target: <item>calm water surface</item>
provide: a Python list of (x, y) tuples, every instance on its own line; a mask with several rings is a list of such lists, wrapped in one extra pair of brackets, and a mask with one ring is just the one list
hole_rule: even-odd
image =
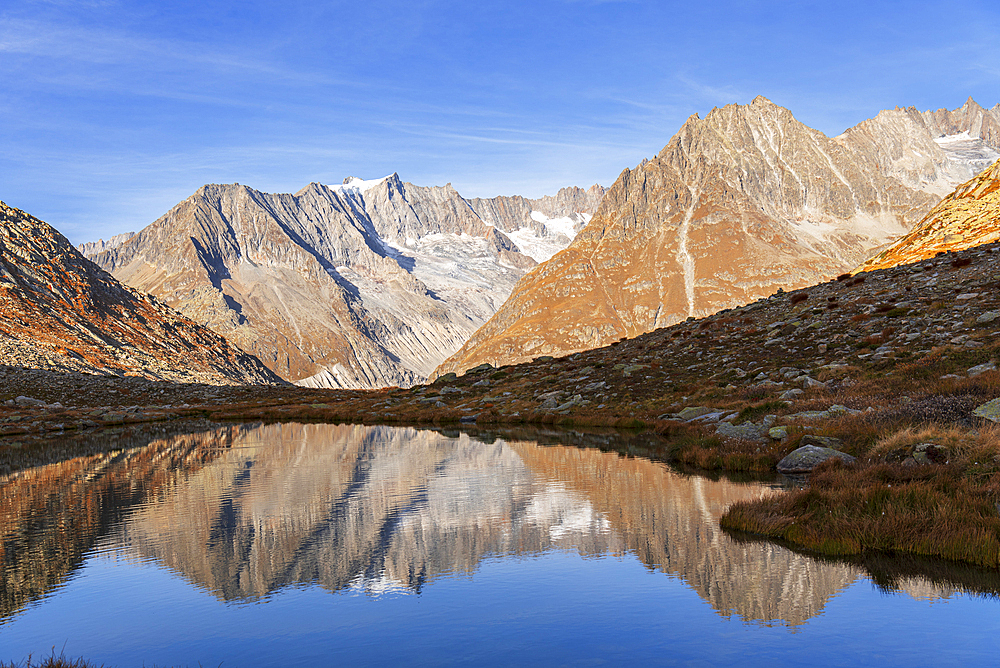
[(771, 486), (681, 475), (661, 463), (588, 448), (402, 428), (288, 424), (233, 426), (121, 444), (121, 449), (32, 468), (0, 479), (1, 577), (0, 660), (21, 660), (64, 648), (67, 655), (118, 666), (435, 665), (879, 665), (996, 665), (1000, 651), (1000, 611), (998, 574), (932, 564), (860, 564), (814, 559), (770, 543), (735, 539), (718, 529), (718, 519), (731, 502), (777, 492)]

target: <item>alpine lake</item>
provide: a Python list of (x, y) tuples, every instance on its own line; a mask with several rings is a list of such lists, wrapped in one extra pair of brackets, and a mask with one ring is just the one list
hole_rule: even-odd
[(204, 423), (79, 437), (51, 450), (68, 453), (0, 477), (0, 660), (19, 662), (59, 654), (109, 666), (429, 666), (476, 665), (887, 666), (996, 665), (1000, 659), (1000, 573), (955, 564), (882, 555), (849, 560), (821, 558), (750, 536), (730, 535), (719, 528), (718, 519), (734, 501), (783, 492), (788, 480), (733, 479), (682, 472), (650, 457), (652, 436), (578, 431), (458, 431), (359, 425)]

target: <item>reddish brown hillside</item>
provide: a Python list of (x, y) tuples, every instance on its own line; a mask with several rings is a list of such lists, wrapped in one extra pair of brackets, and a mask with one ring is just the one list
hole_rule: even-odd
[(135, 375), (178, 381), (194, 381), (218, 384), (249, 384), (282, 382), (257, 360), (212, 331), (189, 320), (153, 298), (125, 286), (83, 256), (64, 236), (43, 221), (0, 202), (0, 364), (33, 368), (82, 371), (118, 375)]

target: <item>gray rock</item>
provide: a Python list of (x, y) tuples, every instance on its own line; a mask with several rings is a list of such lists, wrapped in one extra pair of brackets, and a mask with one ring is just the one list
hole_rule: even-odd
[(771, 439), (776, 440), (783, 440), (788, 437), (787, 427), (779, 426), (770, 428), (768, 434)]
[(739, 425), (734, 425), (729, 422), (720, 422), (716, 427), (715, 433), (723, 438), (727, 438), (763, 442), (767, 440), (768, 436), (768, 428), (750, 423), (746, 423)]
[(719, 422), (726, 415), (726, 411), (715, 411), (690, 420), (690, 422), (706, 423), (706, 424)]
[(804, 389), (824, 389), (828, 386), (826, 384), (820, 381), (814, 379), (808, 376), (803, 376), (796, 380), (801, 384)]
[(996, 364), (992, 361), (986, 363), (969, 368), (967, 372), (969, 377), (974, 377), (986, 372), (996, 370)]
[(838, 458), (848, 464), (856, 461), (854, 457), (834, 449), (825, 447), (818, 447), (814, 445), (806, 445), (796, 449), (780, 461), (777, 466), (778, 471), (784, 473), (808, 473), (819, 464), (832, 458)]
[(555, 410), (559, 404), (558, 398), (552, 396), (545, 399), (542, 404), (539, 405), (539, 410)]
[(713, 409), (703, 406), (697, 406), (695, 407), (686, 407), (677, 413), (677, 418), (686, 421), (692, 420), (713, 412)]
[(796, 388), (794, 388), (786, 391), (779, 395), (779, 399), (786, 401), (791, 401), (795, 399), (800, 395), (804, 394), (804, 390)]
[(43, 407), (47, 405), (45, 401), (21, 395), (14, 399), (14, 404), (18, 406), (31, 407)]
[(1000, 318), (1000, 311), (989, 311), (979, 316), (976, 321), (979, 324), (987, 324), (992, 322)]
[(984, 404), (978, 407), (973, 411), (973, 415), (982, 418), (989, 420), (993, 422), (1000, 423), (1000, 397)]
[(568, 410), (573, 407), (582, 403), (582, 395), (578, 394), (573, 397), (573, 398), (566, 402), (560, 405), (555, 408), (556, 411), (561, 411)]

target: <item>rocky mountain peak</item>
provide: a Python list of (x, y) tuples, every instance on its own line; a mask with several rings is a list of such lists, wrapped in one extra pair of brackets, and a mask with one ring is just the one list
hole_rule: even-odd
[[(760, 96), (750, 104), (715, 108), (703, 119), (692, 115), (655, 158), (624, 172), (606, 194), (594, 218), (570, 246), (522, 278), (509, 302), (436, 372), (455, 372), (499, 359), (509, 363), (592, 348), (684, 320), (744, 304), (775, 292), (820, 282), (855, 267), (876, 249), (899, 238), (954, 186), (980, 170), (979, 163), (1000, 149), (1000, 136), (994, 137), (987, 122), (975, 125), (961, 109), (946, 114), (890, 109), (832, 139), (796, 120), (790, 111)], [(944, 141), (935, 141), (943, 126), (959, 128)]]

